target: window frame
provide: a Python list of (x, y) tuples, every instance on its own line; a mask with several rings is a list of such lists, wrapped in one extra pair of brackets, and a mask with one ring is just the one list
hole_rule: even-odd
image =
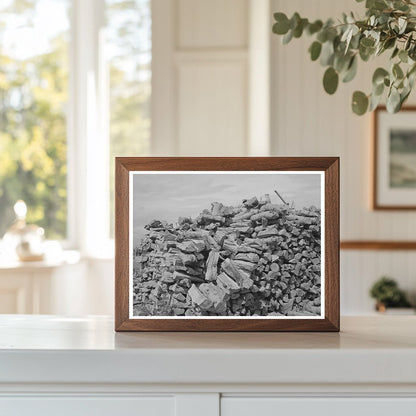
[[(114, 258), (114, 239), (110, 235), (110, 206), (109, 201), (110, 183), (109, 86), (109, 67), (106, 55), (106, 0), (69, 0), (69, 54), (68, 107), (66, 115), (67, 151), (67, 237), (59, 241), (64, 250), (78, 250), (83, 258), (110, 259)], [(151, 116), (153, 121), (155, 104), (153, 87), (155, 78), (160, 86), (156, 93), (160, 98), (159, 103), (166, 101), (162, 80), (166, 77), (166, 73), (160, 69), (154, 77), (154, 16), (158, 15), (157, 42), (159, 46), (158, 61), (163, 61), (164, 52), (173, 45), (164, 46), (166, 35), (173, 30), (170, 13), (166, 14), (166, 5), (171, 13), (174, 9), (172, 2), (167, 3), (163, 0), (150, 0), (152, 21), (152, 85)], [(153, 136), (161, 137), (164, 130), (154, 132), (154, 124), (162, 125), (166, 123), (166, 118), (159, 115), (166, 114), (165, 108), (156, 112), (163, 123), (151, 123), (151, 133), (150, 154), (158, 153), (157, 149), (166, 149), (167, 137), (155, 146)], [(167, 83), (172, 91), (174, 74), (171, 74)], [(168, 29), (163, 27), (163, 22), (170, 22)]]
[(63, 247), (79, 250), (84, 257), (105, 258), (113, 257), (114, 243), (109, 234), (109, 169), (108, 98), (108, 74), (105, 56), (105, 0), (72, 0), (71, 5), (70, 51), (69, 108), (67, 118), (67, 154), (68, 174), (67, 178), (68, 204), (67, 240)]

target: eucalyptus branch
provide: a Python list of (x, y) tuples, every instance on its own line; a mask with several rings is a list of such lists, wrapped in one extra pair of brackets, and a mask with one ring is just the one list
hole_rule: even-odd
[(373, 75), (372, 84), (372, 91), (369, 95), (357, 90), (353, 93), (352, 108), (355, 113), (361, 115), (376, 108), (387, 91), (386, 102), (389, 112), (398, 112), (414, 87), (416, 74), (416, 2), (409, 0), (365, 0), (366, 14), (364, 19), (356, 19), (352, 13), (343, 15), (336, 26), (331, 18), (325, 22), (319, 20), (312, 22), (296, 13), (290, 19), (283, 13), (275, 13), (274, 17), (276, 22), (273, 26), (273, 32), (283, 36), (283, 44), (289, 43), (293, 38), (298, 38), (307, 33), (315, 38), (309, 49), (310, 56), (313, 61), (319, 60), (320, 64), (326, 68), (323, 79), (323, 87), (328, 94), (334, 94), (338, 87), (339, 81), (348, 82), (354, 78), (357, 72), (357, 65), (358, 59), (366, 62), (375, 57), (391, 51), (391, 64), (388, 68), (378, 67)]

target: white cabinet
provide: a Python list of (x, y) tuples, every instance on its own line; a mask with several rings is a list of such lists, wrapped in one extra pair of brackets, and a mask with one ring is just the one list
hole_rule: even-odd
[(113, 291), (114, 283), (114, 259), (80, 259), (79, 253), (74, 251), (64, 251), (61, 258), (36, 262), (27, 262), (9, 261), (0, 255), (0, 314), (50, 314), (78, 316), (95, 314), (100, 315), (110, 315), (114, 309), (114, 295)]
[(255, 415), (268, 416), (288, 415), (295, 416), (301, 416), (305, 415), (312, 416), (349, 416), (354, 415), (377, 416), (389, 416), (393, 415), (408, 416), (414, 416), (416, 413), (416, 398), (345, 398), (303, 398), (299, 397), (293, 398), (253, 397), (249, 398), (245, 397), (233, 398), (226, 397), (221, 400), (221, 416), (251, 416)]
[(10, 416), (53, 416), (57, 415), (62, 416), (130, 416), (175, 416), (175, 411), (174, 400), (173, 396), (169, 397), (103, 397), (90, 395), (89, 397), (79, 397), (75, 396), (63, 397), (50, 396), (38, 397), (30, 397), (0, 398), (0, 414)]
[(345, 317), (341, 319), (341, 333), (114, 333), (114, 320), (104, 317), (64, 318), (44, 315), (18, 316), (0, 316), (0, 416), (114, 416), (118, 415), (151, 416), (352, 416), (416, 416), (416, 316), (399, 316)]
[(77, 261), (73, 264), (69, 264), (63, 261), (52, 263), (45, 261), (26, 263), (20, 262), (16, 262), (12, 264), (4, 264), (0, 262), (0, 314), (38, 314), (71, 313), (74, 308), (68, 307), (69, 299), (68, 293), (74, 286), (78, 284), (80, 294), (72, 298), (78, 302), (83, 292), (84, 285), (86, 287), (85, 278), (86, 274), (83, 270), (84, 264)]

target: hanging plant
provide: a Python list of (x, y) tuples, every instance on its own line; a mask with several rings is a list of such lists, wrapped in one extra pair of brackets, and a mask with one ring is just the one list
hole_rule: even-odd
[[(356, 76), (358, 60), (366, 62), (375, 57), (384, 54), (390, 54), (390, 65), (386, 68), (380, 67), (375, 70), (372, 79), (372, 89), (370, 94), (359, 91), (355, 91), (352, 96), (352, 109), (355, 114), (362, 115), (368, 111), (372, 111), (377, 107), (384, 96), (386, 96), (386, 108), (391, 113), (398, 112), (408, 97), (414, 86), (416, 74), (416, 2), (409, 0), (365, 0), (366, 11), (364, 19), (358, 19), (352, 12), (348, 15), (344, 13), (339, 23), (330, 18), (325, 22), (318, 20), (312, 22), (296, 13), (289, 19), (285, 14), (279, 12), (274, 14), (275, 22), (272, 29), (275, 34), (283, 36), (283, 44), (287, 44), (294, 38), (299, 38), (305, 34), (313, 36), (314, 40), (309, 47), (309, 53), (312, 61), (319, 61), (322, 66), (326, 67), (323, 78), (323, 88), (329, 94), (334, 94), (338, 87), (339, 82), (350, 82)], [(356, 0), (359, 4), (364, 0)]]

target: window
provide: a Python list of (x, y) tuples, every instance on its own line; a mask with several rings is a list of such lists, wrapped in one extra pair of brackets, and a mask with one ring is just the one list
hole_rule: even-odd
[[(69, 0), (35, 0), (31, 1), (3, 0), (0, 9), (0, 235), (1, 237), (14, 219), (13, 206), (17, 199), (24, 199), (29, 208), (28, 220), (44, 227), (48, 238), (66, 238), (67, 198), (66, 175), (67, 164), (66, 147), (66, 108), (68, 97)], [(54, 19), (49, 18), (53, 12)]]
[(69, 240), (71, 245), (91, 254), (91, 248), (113, 236), (114, 210), (114, 157), (128, 155), (148, 155), (150, 138), (151, 56), (151, 0), (2, 0), (0, 7), (0, 238), (13, 220), (13, 205), (17, 199), (24, 199), (28, 206), (28, 222), (35, 223), (45, 228), (47, 238)]
[(149, 154), (150, 136), (150, 106), (151, 84), (151, 9), (150, 0), (107, 0), (106, 16), (107, 26), (107, 42), (110, 88), (109, 92), (110, 100), (110, 149), (110, 235), (114, 236), (114, 156), (141, 156)]

